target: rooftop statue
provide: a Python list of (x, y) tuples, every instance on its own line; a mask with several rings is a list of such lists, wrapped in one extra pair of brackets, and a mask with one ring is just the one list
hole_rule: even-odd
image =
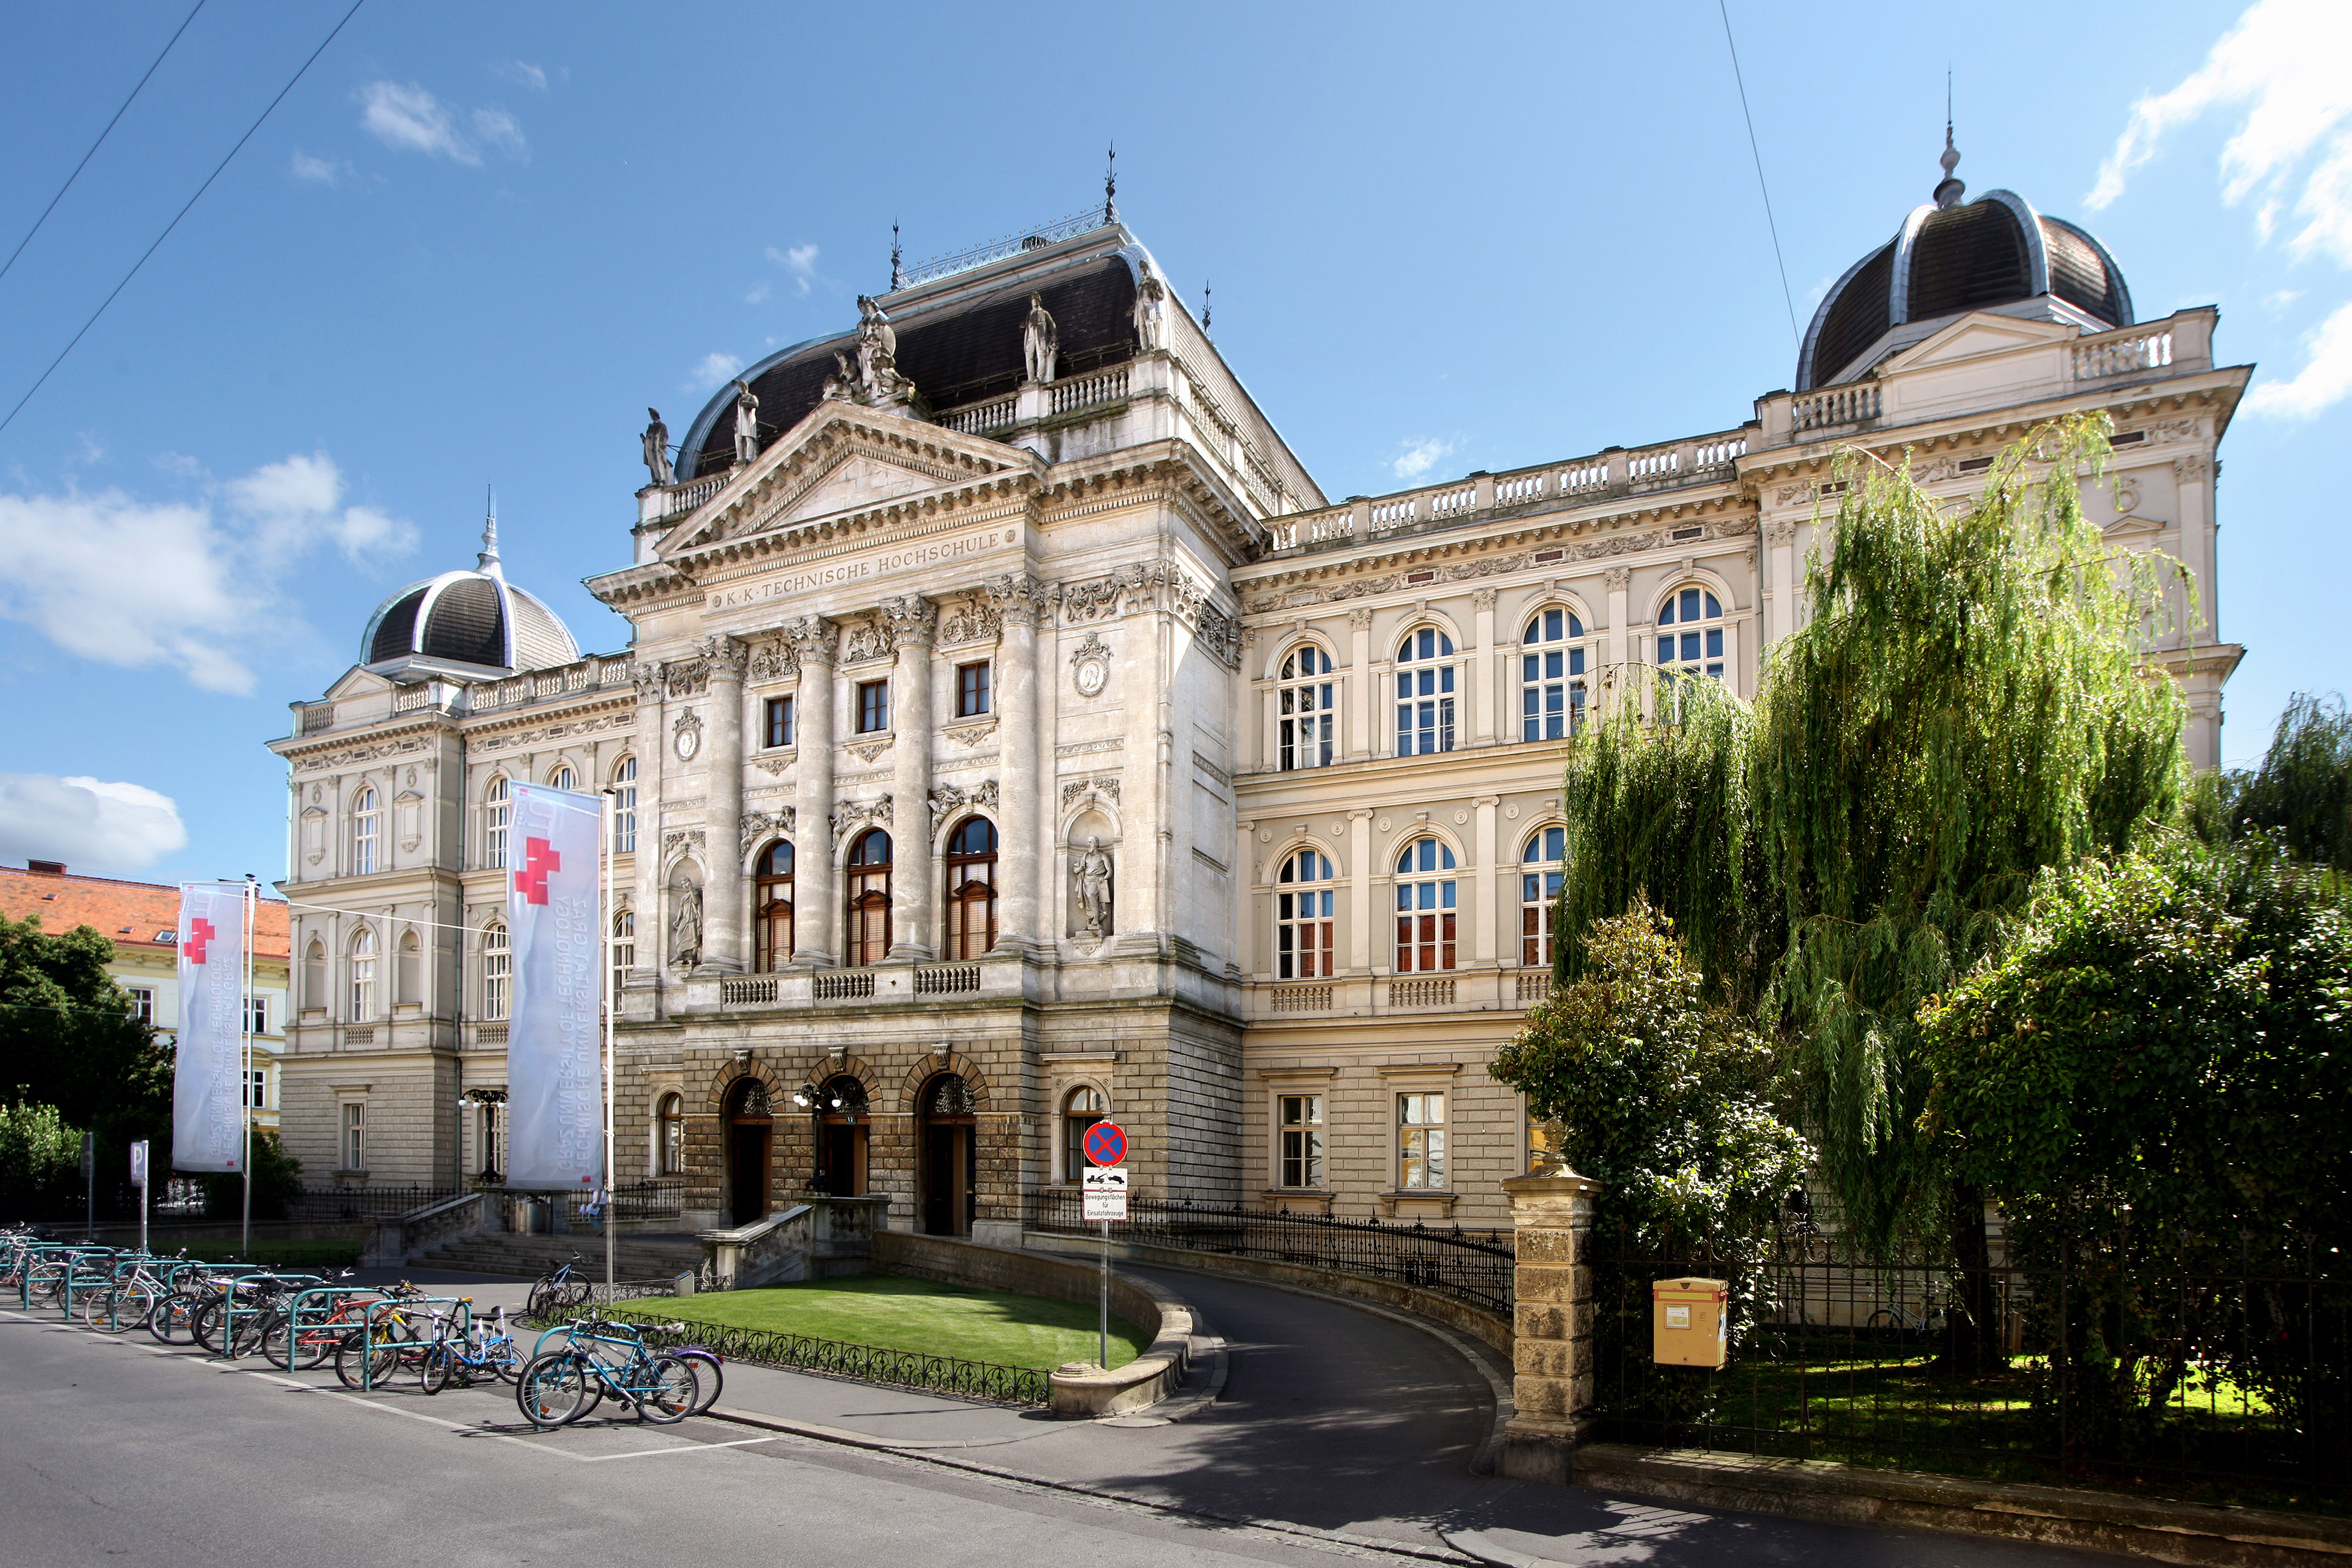
[(1058, 332), (1054, 319), (1044, 306), (1040, 293), (1032, 291), (1023, 330), (1026, 380), (1042, 385), (1053, 382), (1058, 348)]
[(648, 407), (650, 424), (642, 434), (643, 458), (649, 470), (653, 486), (667, 486), (675, 483), (675, 474), (668, 452), (667, 429), (656, 409)]
[(1133, 310), (1133, 323), (1139, 352), (1150, 352), (1165, 348), (1167, 288), (1147, 257), (1140, 261)]
[(742, 466), (755, 461), (759, 455), (758, 421), (759, 401), (747, 381), (738, 380), (736, 384), (735, 461)]

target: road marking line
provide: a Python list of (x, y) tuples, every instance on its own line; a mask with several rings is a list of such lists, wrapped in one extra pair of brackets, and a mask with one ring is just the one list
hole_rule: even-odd
[(713, 1449), (736, 1447), (776, 1441), (775, 1437), (760, 1437), (718, 1443), (689, 1442), (677, 1447), (601, 1456), (573, 1456), (586, 1462), (596, 1462)]

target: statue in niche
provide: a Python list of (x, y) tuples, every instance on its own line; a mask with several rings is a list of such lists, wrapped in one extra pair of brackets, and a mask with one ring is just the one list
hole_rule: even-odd
[(1139, 263), (1140, 276), (1137, 284), (1133, 313), (1134, 328), (1139, 352), (1149, 352), (1165, 348), (1166, 306), (1168, 296), (1166, 286), (1146, 257)]
[(668, 487), (675, 482), (675, 473), (669, 455), (667, 426), (656, 409), (648, 407), (650, 423), (642, 435), (643, 458), (651, 475), (650, 484)]
[(1113, 863), (1110, 855), (1103, 849), (1099, 837), (1090, 837), (1087, 849), (1073, 858), (1072, 868), (1076, 880), (1076, 891), (1086, 935), (1092, 940), (1100, 940), (1111, 931), (1113, 890)]
[(756, 460), (760, 452), (758, 431), (759, 401), (747, 381), (740, 380), (734, 383), (739, 392), (735, 402), (735, 461), (740, 465), (747, 465)]
[(670, 923), (672, 963), (681, 968), (691, 968), (700, 963), (703, 938), (702, 900), (700, 887), (690, 880), (682, 880), (673, 885), (674, 902)]
[(886, 395), (897, 386), (895, 330), (874, 299), (861, 295), (857, 300), (861, 315), (857, 331), (858, 378), (863, 390), (869, 398)]
[(1053, 381), (1058, 349), (1058, 331), (1054, 319), (1044, 306), (1039, 292), (1030, 294), (1029, 308), (1023, 329), (1026, 380), (1043, 385)]

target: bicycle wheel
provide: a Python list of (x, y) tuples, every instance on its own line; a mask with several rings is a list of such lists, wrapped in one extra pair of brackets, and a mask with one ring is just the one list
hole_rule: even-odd
[(117, 1303), (114, 1321), (118, 1329), (126, 1331), (132, 1328), (145, 1326), (160, 1300), (160, 1293), (153, 1285), (143, 1278), (135, 1278), (117, 1290)]
[(696, 1372), (700, 1394), (693, 1414), (699, 1415), (708, 1413), (719, 1400), (724, 1382), (723, 1365), (719, 1356), (710, 1352), (697, 1353), (681, 1352), (681, 1358), (691, 1362)]
[[(352, 1330), (337, 1344), (335, 1354), (335, 1369), (338, 1378), (346, 1387), (357, 1390), (365, 1385), (381, 1388), (398, 1368), (397, 1347), (377, 1341), (363, 1349), (361, 1332)], [(364, 1380), (362, 1374), (362, 1361), (366, 1362)]]
[(110, 1327), (114, 1291), (110, 1288), (89, 1289), (83, 1294), (79, 1312), (85, 1326), (103, 1331)]
[(655, 1424), (667, 1425), (677, 1423), (697, 1410), (699, 1394), (697, 1365), (677, 1355), (662, 1354), (652, 1361), (650, 1384), (638, 1394), (635, 1404), (640, 1419)]
[(278, 1315), (274, 1310), (256, 1310), (239, 1316), (235, 1322), (227, 1353), (231, 1359), (240, 1359), (259, 1350), (264, 1342), (270, 1322)]
[(1906, 1326), (1904, 1319), (1893, 1310), (1883, 1308), (1872, 1313), (1864, 1323), (1864, 1331), (1867, 1336), (1882, 1343), (1892, 1344), (1899, 1342), (1905, 1336)]
[(217, 1353), (218, 1349), (217, 1337), (223, 1306), (222, 1299), (215, 1298), (199, 1303), (191, 1316), (189, 1329), (191, 1341), (205, 1350)]
[(517, 1385), (517, 1404), (524, 1418), (541, 1430), (556, 1428), (577, 1419), (586, 1411), (592, 1380), (576, 1358), (563, 1352), (535, 1358), (520, 1374)]
[(198, 1303), (196, 1298), (185, 1292), (173, 1292), (160, 1300), (149, 1317), (146, 1327), (151, 1335), (157, 1342), (168, 1345), (187, 1342), (192, 1336), (191, 1322)]
[(502, 1339), (491, 1343), (487, 1352), (491, 1369), (499, 1380), (510, 1385), (518, 1385), (525, 1360), (519, 1346), (510, 1339)]
[(457, 1360), (453, 1348), (446, 1342), (437, 1342), (426, 1347), (420, 1359), (418, 1369), (420, 1387), (425, 1395), (435, 1395), (447, 1386), (451, 1381)]

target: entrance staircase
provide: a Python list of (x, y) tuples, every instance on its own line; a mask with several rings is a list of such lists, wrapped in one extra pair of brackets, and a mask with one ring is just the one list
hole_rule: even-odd
[[(605, 1238), (593, 1232), (557, 1235), (487, 1231), (451, 1238), (410, 1257), (406, 1268), (475, 1272), (520, 1279), (534, 1279), (577, 1256), (576, 1270), (592, 1280), (603, 1280)], [(707, 1255), (702, 1243), (691, 1233), (623, 1234), (617, 1239), (616, 1279), (635, 1281), (665, 1279), (700, 1268)]]

